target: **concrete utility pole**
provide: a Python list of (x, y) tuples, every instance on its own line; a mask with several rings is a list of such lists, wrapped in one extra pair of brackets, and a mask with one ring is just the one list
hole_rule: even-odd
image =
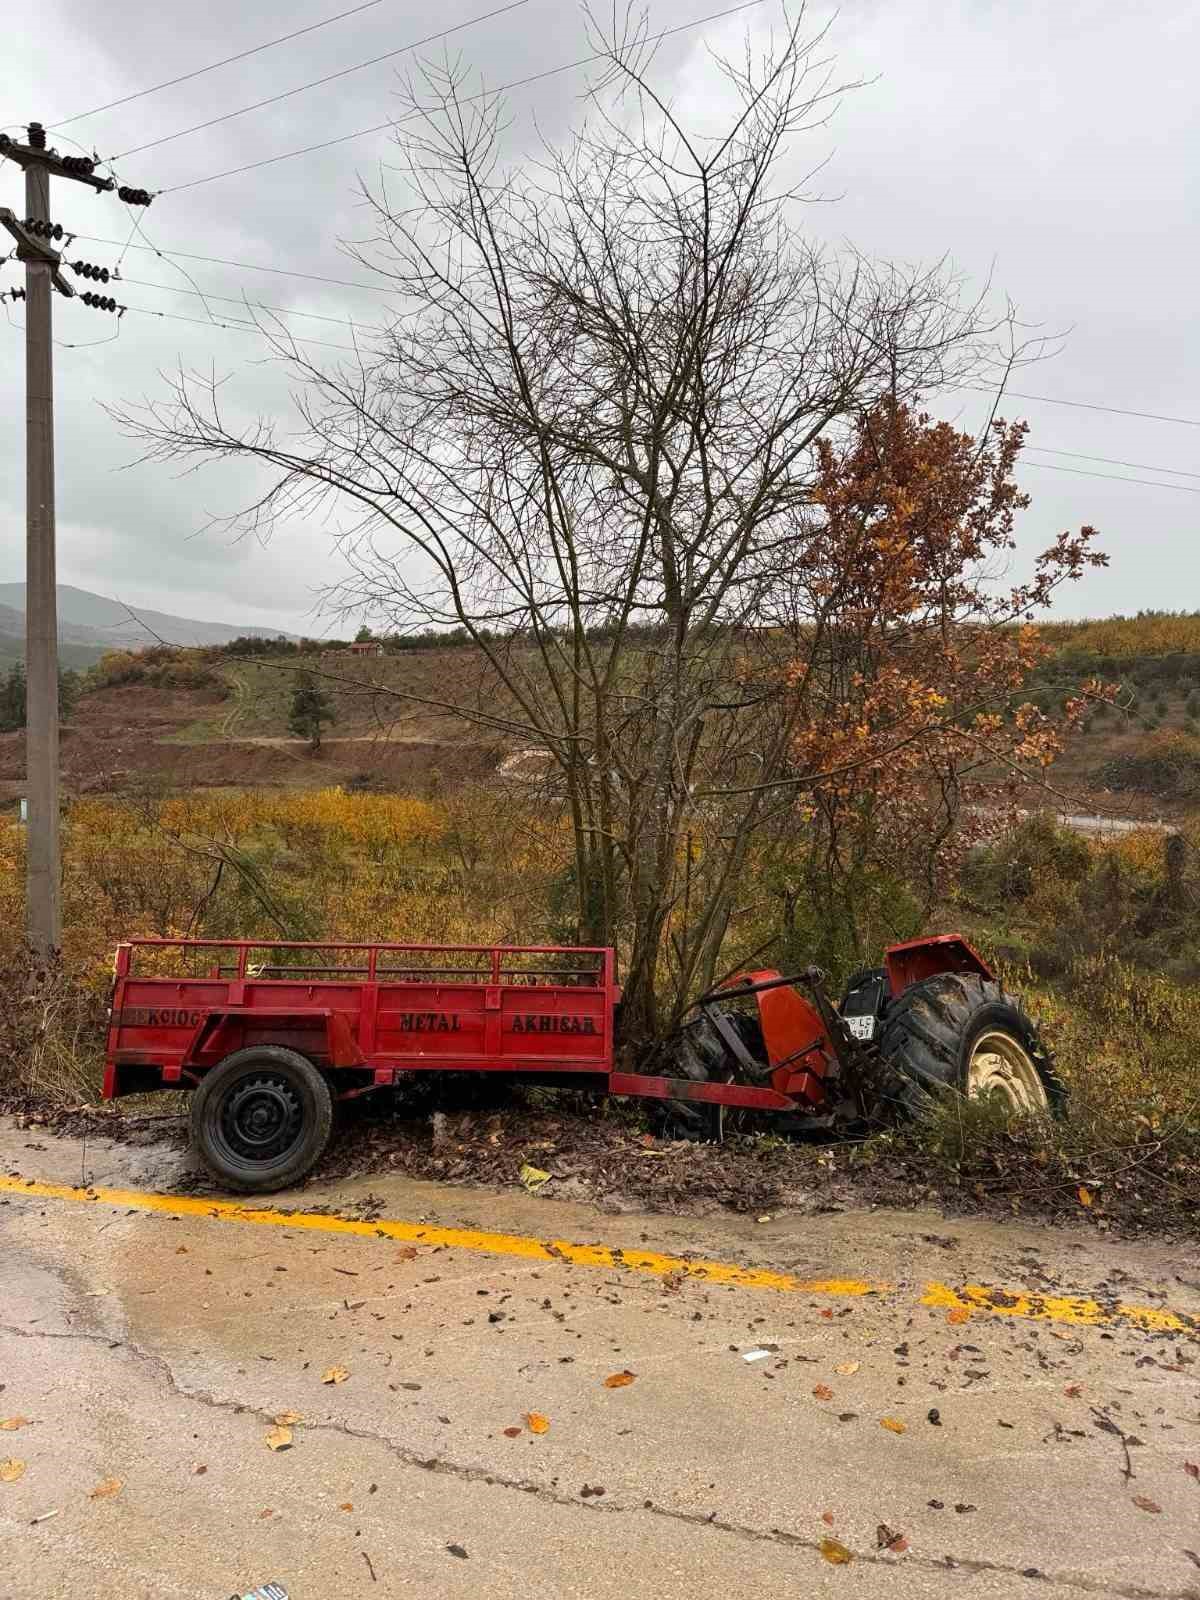
[[(63, 229), (50, 218), (50, 180), (52, 175), (84, 183), (101, 192), (116, 189), (114, 180), (94, 177), (95, 162), (86, 157), (62, 157), (47, 145), (43, 126), (31, 122), (26, 145), (0, 134), (0, 153), (25, 169), (26, 218), (20, 222), (8, 208), (0, 208), (0, 223), (17, 241), (17, 256), (25, 265), (26, 337), (26, 494), (27, 550), (26, 620), (27, 932), (30, 944), (44, 956), (61, 944), (61, 866), (59, 832), (59, 736), (52, 333), (52, 289), (72, 298), (76, 290), (60, 273), (61, 257), (51, 243), (63, 238)], [(114, 300), (87, 294), (84, 302), (99, 309), (119, 310)], [(151, 196), (122, 189), (121, 198), (147, 205)], [(89, 275), (99, 276), (99, 269), (86, 268)]]
[[(27, 848), (27, 932), (31, 944), (42, 954), (58, 948), (61, 942), (61, 873), (59, 827), (59, 743), (52, 333), (52, 265), (42, 260), (26, 259), (26, 663), (26, 760), (28, 811)], [(50, 173), (45, 166), (31, 161), (25, 168), (26, 215), (34, 224), (49, 224)]]

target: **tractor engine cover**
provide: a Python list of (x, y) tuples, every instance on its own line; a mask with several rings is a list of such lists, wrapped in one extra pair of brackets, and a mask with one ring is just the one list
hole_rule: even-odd
[[(823, 1106), (827, 1098), (826, 1081), (836, 1068), (836, 1056), (817, 1008), (791, 984), (778, 984), (755, 994), (765, 1056), (771, 1069), (769, 1079), (771, 1087), (811, 1108)], [(732, 997), (738, 988), (773, 982), (784, 976), (776, 969), (764, 969), (740, 973), (725, 986)]]

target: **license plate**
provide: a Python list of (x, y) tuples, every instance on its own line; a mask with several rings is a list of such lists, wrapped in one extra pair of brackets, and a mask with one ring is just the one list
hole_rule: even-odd
[(858, 1015), (843, 1018), (852, 1036), (861, 1041), (870, 1042), (874, 1037), (876, 1026), (876, 1018), (870, 1015)]

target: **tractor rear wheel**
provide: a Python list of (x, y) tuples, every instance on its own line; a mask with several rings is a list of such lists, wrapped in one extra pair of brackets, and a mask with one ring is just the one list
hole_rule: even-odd
[(1020, 1114), (1062, 1115), (1066, 1096), (1065, 1087), (1031, 1017), (998, 983), (975, 974), (942, 973), (910, 987), (887, 1010), (879, 1040), (880, 1055), (895, 1075), (894, 1095), (904, 1110), (916, 1119), (930, 1114), (942, 1092), (955, 1091), (969, 1098), (988, 1099)]
[(192, 1146), (209, 1172), (232, 1190), (248, 1193), (272, 1192), (296, 1182), (311, 1170), (327, 1146), (333, 1126), (333, 1104), (329, 1086), (312, 1062), (297, 1052), (278, 1046), (258, 1045), (234, 1052), (207, 1073), (192, 1097), (190, 1122)]

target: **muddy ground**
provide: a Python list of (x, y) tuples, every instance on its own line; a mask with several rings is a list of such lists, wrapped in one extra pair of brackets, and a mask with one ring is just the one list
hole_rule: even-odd
[[(611, 1213), (639, 1210), (678, 1215), (794, 1213), (810, 1215), (876, 1207), (940, 1209), (947, 1217), (988, 1216), (1080, 1223), (1105, 1235), (1200, 1238), (1200, 1208), (1196, 1207), (1197, 1151), (1162, 1141), (1080, 1152), (1030, 1131), (995, 1129), (960, 1151), (948, 1150), (924, 1129), (878, 1134), (861, 1141), (804, 1143), (753, 1133), (732, 1134), (721, 1144), (678, 1140), (647, 1132), (642, 1108), (567, 1091), (513, 1089), (500, 1104), (456, 1106), (452, 1089), (436, 1104), (361, 1100), (346, 1110), (331, 1145), (309, 1181), (314, 1185), (386, 1174), (460, 1185), (520, 1189), (525, 1166), (551, 1175), (539, 1190), (548, 1197), (584, 1202)], [(188, 1152), (186, 1100), (167, 1095), (127, 1105), (52, 1110), (27, 1102), (2, 1105), (30, 1129), (43, 1127), (84, 1140), (96, 1134), (144, 1149), (152, 1161), (154, 1181), (183, 1193), (221, 1192)]]

